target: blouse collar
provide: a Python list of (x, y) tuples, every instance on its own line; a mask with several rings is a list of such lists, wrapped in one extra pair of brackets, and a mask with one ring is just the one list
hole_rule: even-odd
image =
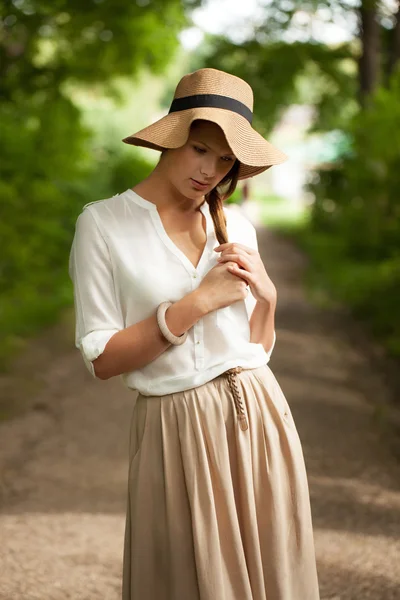
[[(154, 203), (149, 201), (138, 195), (135, 191), (129, 188), (126, 192), (132, 200), (144, 208), (153, 212), (157, 211), (157, 205)], [(201, 212), (203, 213), (206, 218), (207, 230), (207, 234), (214, 231), (214, 225), (209, 209), (208, 201), (204, 201), (200, 208)]]

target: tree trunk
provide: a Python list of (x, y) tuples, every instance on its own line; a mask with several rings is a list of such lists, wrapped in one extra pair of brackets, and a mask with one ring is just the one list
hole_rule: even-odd
[(360, 28), (360, 36), (362, 51), (359, 61), (359, 97), (361, 105), (365, 106), (370, 95), (374, 90), (378, 82), (380, 62), (380, 26), (377, 17), (377, 4), (376, 0), (362, 0), (362, 5), (359, 12)]
[(400, 59), (400, 1), (398, 0), (398, 9), (395, 17), (396, 21), (392, 34), (392, 40), (389, 57), (388, 64), (387, 72), (388, 80), (394, 71), (397, 64)]

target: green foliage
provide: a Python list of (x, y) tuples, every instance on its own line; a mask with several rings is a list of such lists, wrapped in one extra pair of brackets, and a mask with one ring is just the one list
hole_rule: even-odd
[(350, 128), (352, 138), (351, 151), (330, 168), (317, 170), (315, 180), (308, 186), (315, 196), (312, 214), (308, 248), (315, 263), (320, 263), (318, 271), (327, 273), (330, 289), (370, 323), (372, 330), (385, 340), (389, 349), (400, 356), (400, 317), (398, 309), (400, 298), (400, 204), (398, 192), (400, 188), (400, 106), (398, 100), (400, 96), (400, 70), (396, 71), (389, 88), (378, 88), (368, 107), (353, 118)]
[(313, 212), (314, 228), (335, 234), (346, 240), (347, 252), (351, 257), (359, 260), (391, 258), (400, 254), (400, 203), (398, 197), (398, 192), (400, 185), (400, 106), (398, 100), (400, 93), (400, 70), (392, 79), (391, 87), (378, 89), (369, 107), (355, 116), (349, 130), (352, 140), (350, 152), (330, 168), (317, 170), (315, 180), (309, 187), (316, 197)]
[[(390, 87), (381, 87), (365, 102), (366, 110), (360, 110), (360, 58), (370, 38), (365, 31), (359, 31), (354, 40), (348, 43), (331, 44), (321, 43), (323, 35), (316, 26), (319, 18), (331, 24), (338, 19), (357, 19), (361, 28), (360, 8), (368, 10), (376, 8), (377, 20), (381, 23), (380, 44), (370, 49), (379, 66), (377, 80), (387, 85), (388, 67), (395, 57), (395, 25), (398, 18), (396, 4), (375, 0), (352, 3), (345, 0), (301, 0), (294, 2), (271, 0), (264, 4), (264, 17), (253, 29), (251, 39), (238, 44), (224, 36), (207, 38), (200, 56), (206, 66), (226, 70), (248, 81), (254, 92), (254, 127), (267, 138), (286, 108), (293, 103), (305, 104), (313, 107), (314, 118), (309, 133), (332, 131), (342, 133), (343, 144), (337, 161), (318, 168), (309, 187), (316, 199), (312, 208), (309, 225), (299, 229), (305, 234), (299, 237), (313, 259), (314, 287), (324, 298), (346, 303), (359, 315), (366, 320), (392, 351), (400, 356), (400, 315), (398, 309), (400, 298), (400, 202), (397, 195), (400, 185), (400, 82), (399, 67), (390, 80)], [(266, 204), (262, 210), (268, 224), (282, 222), (283, 211)], [(286, 221), (284, 227), (295, 231), (296, 223)]]
[(45, 269), (54, 269), (58, 245), (67, 239), (73, 217), (73, 205), (62, 189), (62, 181), (68, 181), (70, 190), (76, 181), (85, 176), (88, 167), (84, 147), (89, 133), (80, 127), (78, 112), (68, 100), (59, 96), (49, 105), (32, 106), (33, 102), (22, 102), (18, 105), (0, 104), (0, 125), (3, 135), (3, 143), (0, 148), (0, 236), (2, 240), (2, 256), (0, 276), (0, 294), (12, 289), (23, 280), (38, 285), (38, 294)]
[(400, 321), (398, 317), (398, 306), (400, 295), (400, 258), (396, 258), (377, 261), (352, 259), (347, 253), (346, 241), (326, 233), (317, 231), (305, 223), (302, 227), (290, 231), (290, 236), (296, 238), (311, 259), (311, 268), (308, 275), (309, 284), (313, 299), (322, 306), (333, 307), (337, 305), (350, 307), (354, 315), (361, 319), (373, 334), (384, 343), (390, 353), (400, 358)]
[(148, 176), (154, 167), (154, 164), (143, 158), (137, 155), (136, 151), (133, 151), (115, 155), (110, 166), (110, 190), (117, 190), (120, 192), (132, 187)]
[(5, 362), (19, 346), (22, 337), (31, 335), (56, 319), (60, 309), (71, 303), (71, 289), (68, 277), (68, 257), (76, 218), (84, 204), (93, 200), (108, 197), (133, 185), (149, 173), (152, 166), (134, 152), (117, 153), (104, 145), (101, 159), (93, 161), (89, 151), (92, 136), (89, 130), (82, 126), (80, 113), (68, 99), (59, 96), (50, 106), (30, 103), (0, 104), (0, 125), (3, 135), (3, 143), (0, 148), (0, 237), (2, 241), (2, 251), (0, 263), (0, 331), (4, 340), (0, 352), (0, 364)]
[(105, 86), (116, 74), (133, 77), (140, 69), (147, 69), (160, 74), (173, 56), (179, 44), (177, 34), (188, 22), (181, 2), (177, 0), (155, 0), (138, 2), (91, 0), (84, 2), (77, 0), (34, 0), (9, 3), (4, 0), (0, 0), (0, 13), (5, 17), (2, 24), (3, 32), (0, 43), (0, 61), (3, 67), (1, 84), (3, 95), (14, 98), (27, 93), (36, 93), (40, 90), (54, 90), (68, 78), (87, 83), (98, 82)]
[(61, 309), (72, 302), (72, 287), (68, 275), (68, 259), (76, 218), (84, 204), (119, 193), (147, 175), (152, 166), (130, 147), (128, 152), (116, 130), (99, 127), (102, 137), (94, 133), (98, 123), (82, 118), (82, 110), (72, 99), (71, 91), (90, 89), (92, 98), (107, 97), (121, 100), (121, 90), (115, 83), (121, 74), (134, 82), (147, 69), (159, 74), (165, 70), (179, 46), (177, 34), (187, 23), (185, 7), (196, 6), (197, 1), (157, 0), (134, 2), (90, 0), (86, 2), (59, 0), (37, 0), (8, 2), (0, 0), (0, 94), (0, 128), (2, 132), (0, 151), (0, 237), (2, 244), (0, 263), (0, 367), (5, 368), (16, 350), (23, 346), (24, 339), (57, 319)]

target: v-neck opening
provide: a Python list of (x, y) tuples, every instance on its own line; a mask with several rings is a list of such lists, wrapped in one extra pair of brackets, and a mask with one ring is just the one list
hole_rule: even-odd
[(129, 188), (127, 191), (134, 201), (148, 210), (155, 228), (160, 238), (163, 242), (181, 261), (191, 273), (197, 273), (201, 268), (203, 263), (206, 259), (207, 254), (211, 251), (215, 244), (215, 239), (213, 239), (214, 227), (207, 200), (199, 208), (206, 220), (206, 242), (196, 268), (183, 251), (178, 247), (168, 234), (165, 228), (158, 210), (157, 205), (145, 199)]

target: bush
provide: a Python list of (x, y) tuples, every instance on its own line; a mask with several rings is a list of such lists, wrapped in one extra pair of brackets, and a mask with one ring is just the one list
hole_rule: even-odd
[(84, 204), (94, 200), (108, 197), (131, 186), (149, 173), (151, 165), (136, 155), (118, 154), (102, 149), (101, 158), (91, 152), (92, 137), (90, 131), (82, 126), (79, 111), (66, 99), (60, 96), (49, 105), (33, 98), (29, 103), (0, 104), (0, 126), (4, 140), (0, 148), (0, 237), (3, 243), (0, 264), (0, 335), (2, 339), (0, 350), (0, 367), (5, 368), (26, 337), (34, 334), (57, 320), (62, 308), (72, 304), (72, 288), (68, 273), (68, 260), (76, 219)]
[(314, 180), (308, 186), (315, 196), (308, 235), (312, 238), (318, 235), (334, 241), (335, 246), (341, 250), (335, 255), (336, 263), (332, 263), (332, 253), (314, 255), (314, 259), (329, 273), (328, 278), (336, 296), (345, 300), (356, 312), (370, 323), (372, 330), (385, 340), (390, 350), (400, 356), (400, 315), (398, 309), (400, 297), (400, 202), (399, 198), (400, 180), (400, 102), (400, 69), (392, 78), (390, 89), (381, 88), (377, 90), (369, 107), (358, 114), (351, 124), (352, 149), (336, 163), (317, 171)]

